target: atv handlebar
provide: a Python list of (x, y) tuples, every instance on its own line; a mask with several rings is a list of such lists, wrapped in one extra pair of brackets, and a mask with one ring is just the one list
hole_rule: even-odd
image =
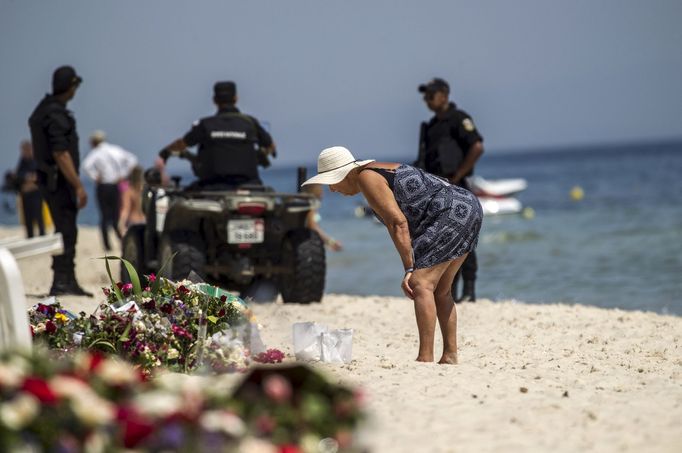
[(180, 151), (171, 150), (167, 148), (164, 148), (157, 154), (163, 159), (165, 163), (169, 157), (174, 156), (192, 161), (195, 157), (188, 149), (184, 149)]

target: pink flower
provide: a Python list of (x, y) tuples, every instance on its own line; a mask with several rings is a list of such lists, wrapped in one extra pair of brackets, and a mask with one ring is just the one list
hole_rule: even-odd
[(278, 447), (278, 453), (301, 453), (302, 451), (297, 445), (291, 444), (285, 444)]
[(285, 354), (281, 351), (277, 349), (271, 348), (264, 352), (262, 352), (254, 357), (253, 358), (254, 361), (262, 363), (281, 363), (284, 358), (285, 358)]
[(292, 388), (290, 382), (282, 376), (278, 374), (273, 374), (266, 377), (263, 382), (263, 388), (265, 393), (269, 398), (278, 403), (282, 403), (287, 401), (291, 398), (292, 392)]
[(190, 340), (194, 339), (190, 332), (174, 324), (171, 328), (173, 333), (177, 336), (186, 338), (186, 339)]
[(276, 426), (276, 422), (273, 418), (266, 414), (262, 414), (255, 419), (255, 426), (258, 432), (262, 434), (269, 434), (274, 430)]
[(128, 293), (132, 291), (133, 287), (132, 283), (127, 283), (123, 285), (121, 289), (122, 289), (123, 292)]
[(157, 279), (156, 275), (153, 273), (149, 275), (148, 274), (148, 278), (147, 276), (149, 282), (155, 282)]

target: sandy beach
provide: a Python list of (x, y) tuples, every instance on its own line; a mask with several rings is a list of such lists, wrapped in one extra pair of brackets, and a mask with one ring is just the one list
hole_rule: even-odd
[[(416, 363), (417, 333), (412, 304), (407, 298), (329, 294), (320, 304), (303, 305), (263, 304), (253, 305), (266, 344), (293, 356), (291, 325), (300, 321), (316, 321), (334, 328), (354, 328), (352, 363), (314, 365), (335, 380), (363, 387), (372, 419), (362, 433), (363, 442), (374, 452), (499, 452), (503, 451), (602, 452), (680, 452), (682, 443), (682, 318), (651, 313), (605, 309), (576, 305), (531, 305), (510, 301), (485, 301), (459, 306), (459, 366)], [(60, 301), (69, 310), (91, 312), (102, 298), (100, 288), (109, 284), (103, 261), (95, 259), (104, 254), (97, 229), (83, 226), (79, 232), (76, 274), (82, 286), (96, 294), (95, 299), (68, 296)], [(22, 260), (20, 264), (29, 305), (41, 300), (48, 291), (52, 277), (49, 256)], [(22, 236), (21, 228), (0, 227), (0, 237)], [(440, 339), (435, 354), (441, 352)]]

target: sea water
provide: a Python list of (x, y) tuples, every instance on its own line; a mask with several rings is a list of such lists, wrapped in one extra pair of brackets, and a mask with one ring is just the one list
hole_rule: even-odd
[[(537, 303), (563, 302), (652, 311), (682, 315), (682, 143), (579, 148), (528, 152), (486, 153), (477, 164), (476, 174), (488, 179), (525, 177), (529, 187), (517, 196), (527, 208), (532, 208), (534, 215), (485, 216), (478, 248), (479, 269), (476, 290), (479, 298)], [(401, 295), (402, 264), (384, 227), (370, 218), (357, 218), (354, 213), (361, 201), (361, 197), (346, 197), (326, 191), (320, 212), (322, 227), (345, 246), (342, 252), (327, 252), (326, 292), (366, 295)], [(296, 191), (296, 168), (278, 168), (276, 160), (272, 168), (260, 172), (265, 182), (280, 191)], [(90, 203), (79, 215), (79, 224), (97, 225), (97, 214), (93, 187), (89, 185)], [(17, 215), (3, 208), (0, 218), (1, 224), (17, 224)], [(584, 198), (575, 201), (570, 195), (575, 186), (583, 190)], [(397, 156), (394, 161), (410, 163), (411, 156)], [(3, 201), (11, 209), (14, 200), (5, 195)], [(186, 173), (183, 182), (191, 179)]]

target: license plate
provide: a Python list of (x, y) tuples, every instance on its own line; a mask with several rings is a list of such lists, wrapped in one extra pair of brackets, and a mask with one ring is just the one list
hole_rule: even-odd
[(255, 243), (260, 243), (264, 242), (264, 223), (263, 219), (244, 219), (242, 220), (229, 220), (227, 228), (228, 238), (228, 243), (232, 244)]

